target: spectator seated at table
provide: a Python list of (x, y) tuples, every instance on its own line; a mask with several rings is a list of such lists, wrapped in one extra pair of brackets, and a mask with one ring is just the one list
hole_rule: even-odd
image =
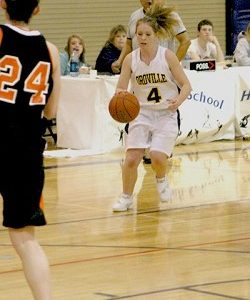
[(191, 40), (191, 44), (188, 49), (186, 59), (196, 60), (209, 59), (214, 59), (218, 62), (220, 62), (224, 61), (224, 55), (222, 51), (221, 47), (216, 36), (213, 33), (213, 23), (209, 20), (206, 20), (206, 19), (199, 22), (197, 28), (197, 38)]
[(244, 33), (244, 35), (241, 31), (241, 36), (238, 36), (238, 41), (234, 52), (234, 56), (237, 64), (240, 66), (250, 66), (250, 22), (247, 27), (247, 29)]
[(68, 40), (63, 52), (60, 53), (60, 58), (61, 76), (69, 75), (70, 73), (70, 66), (69, 62), (72, 55), (73, 51), (77, 53), (79, 57), (79, 62), (80, 72), (83, 73), (87, 73), (89, 72), (89, 68), (90, 66), (86, 63), (85, 58), (85, 45), (84, 40), (78, 35), (74, 34), (70, 36), (69, 36)]
[(126, 30), (124, 26), (122, 25), (117, 25), (111, 29), (109, 36), (109, 38), (100, 52), (97, 58), (95, 68), (96, 69), (98, 73), (113, 74), (119, 74), (120, 72), (120, 68), (113, 66), (113, 63), (119, 58), (121, 51), (124, 46), (126, 42)]

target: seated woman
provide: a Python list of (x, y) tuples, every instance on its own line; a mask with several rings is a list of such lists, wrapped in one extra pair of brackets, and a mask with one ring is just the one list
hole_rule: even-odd
[(86, 62), (85, 61), (85, 45), (83, 39), (78, 35), (74, 34), (74, 35), (69, 36), (67, 43), (65, 47), (65, 51), (61, 52), (60, 55), (60, 60), (61, 74), (62, 76), (71, 74), (70, 73), (70, 67), (69, 62), (73, 52), (74, 51), (78, 54), (80, 63), (79, 62), (79, 67), (83, 69), (82, 67), (87, 66)]
[(122, 25), (118, 25), (114, 27), (113, 27), (110, 32), (109, 38), (97, 57), (95, 68), (99, 73), (115, 74), (119, 74), (120, 73), (120, 69), (112, 65), (119, 58), (121, 51), (124, 46), (126, 42), (126, 30), (124, 26)]
[(197, 28), (197, 38), (192, 40), (187, 52), (187, 58), (193, 60), (211, 59), (215, 59), (218, 63), (224, 61), (224, 55), (222, 51), (221, 47), (216, 36), (213, 33), (213, 24), (210, 20), (206, 20), (206, 19), (199, 22)]
[(234, 53), (234, 57), (236, 61), (239, 66), (250, 66), (250, 23), (249, 23), (245, 32), (238, 40)]

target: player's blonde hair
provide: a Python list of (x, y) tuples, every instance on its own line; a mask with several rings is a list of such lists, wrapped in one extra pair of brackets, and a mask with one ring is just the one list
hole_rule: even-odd
[(138, 25), (142, 23), (146, 23), (150, 25), (155, 33), (157, 34), (160, 39), (171, 38), (175, 36), (173, 27), (178, 25), (178, 21), (173, 13), (174, 11), (174, 7), (169, 7), (165, 5), (161, 5), (157, 3), (155, 3), (151, 5), (151, 6), (146, 12), (144, 17), (141, 19), (137, 21), (136, 28), (137, 30)]

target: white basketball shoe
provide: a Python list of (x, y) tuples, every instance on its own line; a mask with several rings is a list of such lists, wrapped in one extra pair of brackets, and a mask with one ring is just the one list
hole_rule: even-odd
[(157, 183), (157, 190), (159, 194), (160, 198), (162, 202), (166, 202), (170, 200), (172, 196), (172, 191), (166, 178), (164, 177), (162, 178), (158, 178), (156, 179)]
[(115, 202), (113, 206), (113, 210), (114, 212), (118, 212), (127, 211), (127, 210), (132, 208), (133, 204), (133, 196), (125, 195), (127, 194), (122, 194), (119, 199)]

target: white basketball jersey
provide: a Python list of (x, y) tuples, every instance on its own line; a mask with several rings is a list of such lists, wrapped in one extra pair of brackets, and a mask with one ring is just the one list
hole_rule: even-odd
[(158, 45), (158, 50), (155, 58), (151, 61), (149, 65), (140, 60), (140, 47), (132, 52), (132, 63), (131, 68), (132, 72), (131, 79), (131, 90), (135, 95), (139, 101), (141, 106), (142, 107), (159, 110), (168, 108), (168, 100), (174, 98), (178, 95), (178, 89), (170, 70), (167, 62), (165, 56), (165, 52), (170, 50)]

